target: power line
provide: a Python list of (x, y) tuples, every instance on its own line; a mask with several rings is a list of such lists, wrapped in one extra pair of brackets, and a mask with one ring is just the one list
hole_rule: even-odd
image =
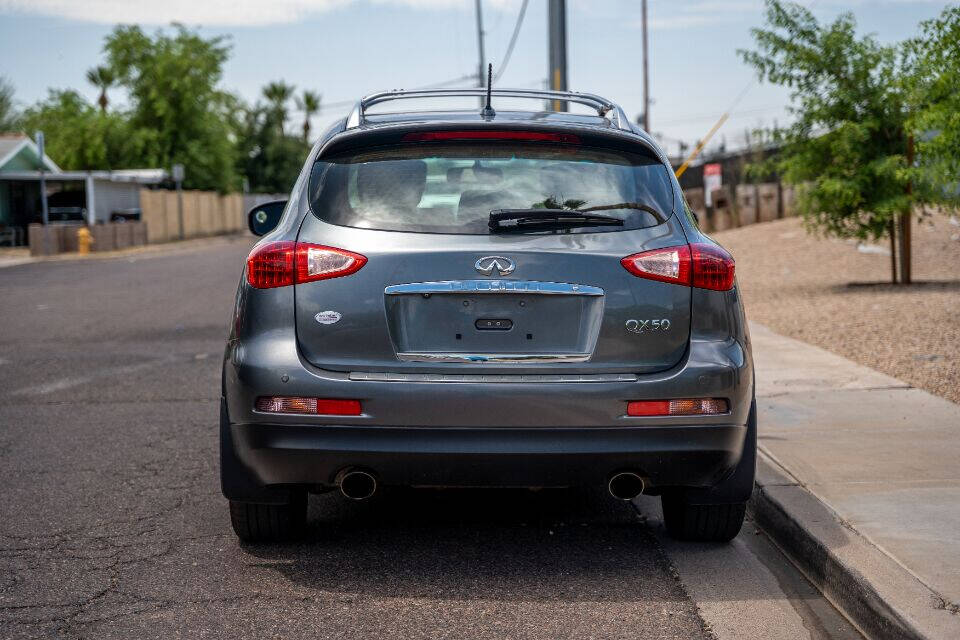
[[(691, 116), (660, 121), (660, 125), (673, 125), (701, 121), (715, 121), (721, 114), (712, 113), (710, 114), (691, 115)], [(738, 111), (735, 115), (731, 114), (731, 118), (764, 113), (784, 109), (784, 105), (770, 105), (770, 106), (747, 109)]]
[[(459, 77), (443, 81), (415, 87), (411, 90), (418, 90), (444, 87), (456, 84), (468, 80), (475, 80), (476, 75), (471, 73), (460, 76)], [(357, 99), (332, 102), (322, 102), (320, 109), (315, 113), (319, 114), (328, 109), (338, 108), (356, 105)]]
[[(686, 159), (676, 172), (676, 177), (680, 177), (686, 170), (690, 164), (702, 150), (713, 136), (730, 117), (732, 112), (747, 93), (758, 81), (758, 77), (754, 76), (744, 87), (727, 110), (723, 114), (717, 122), (700, 142), (694, 150)], [(813, 0), (807, 8), (809, 12), (818, 4), (820, 0)]]
[(510, 59), (520, 31), (528, 4), (528, 0), (523, 0), (514, 29), (503, 59), (494, 78), (495, 83), (499, 79), (506, 69)]
[(476, 74), (472, 73), (470, 74), (466, 74), (457, 78), (435, 83), (433, 83), (416, 87), (412, 90), (418, 90), (444, 87), (456, 84), (468, 80), (476, 80)]

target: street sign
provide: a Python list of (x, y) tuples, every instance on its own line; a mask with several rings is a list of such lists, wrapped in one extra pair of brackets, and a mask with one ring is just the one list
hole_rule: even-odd
[(185, 172), (183, 164), (174, 164), (171, 169), (171, 176), (174, 182), (178, 183), (182, 183), (185, 177)]
[(722, 187), (722, 165), (718, 163), (704, 164), (703, 179), (705, 205), (709, 207), (712, 206), (712, 190)]

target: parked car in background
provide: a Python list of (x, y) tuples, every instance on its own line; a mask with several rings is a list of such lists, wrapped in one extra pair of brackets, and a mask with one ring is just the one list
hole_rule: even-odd
[(74, 223), (81, 224), (85, 222), (87, 213), (85, 192), (81, 190), (64, 190), (49, 195), (47, 201), (49, 221), (53, 223)]
[[(338, 488), (347, 498), (368, 499), (384, 485), (460, 487), (553, 487), (605, 485), (614, 498), (629, 500), (642, 493), (661, 496), (667, 530), (682, 540), (726, 541), (740, 531), (755, 472), (756, 417), (750, 340), (730, 254), (698, 230), (663, 152), (609, 100), (587, 94), (494, 90), (484, 111), (368, 113), (373, 105), (416, 98), (459, 97), (475, 102), (478, 90), (381, 93), (364, 99), (316, 143), (287, 202), (263, 204), (251, 210), (251, 230), (264, 236), (251, 252), (239, 288), (223, 365), (220, 436), (222, 485), (236, 534), (245, 541), (271, 541), (293, 536), (304, 526), (306, 494)], [(542, 112), (541, 101), (556, 99), (588, 106), (590, 114)], [(532, 99), (535, 111), (493, 110), (501, 98)]]
[(141, 220), (142, 210), (139, 207), (135, 208), (130, 208), (111, 211), (110, 222), (133, 222)]

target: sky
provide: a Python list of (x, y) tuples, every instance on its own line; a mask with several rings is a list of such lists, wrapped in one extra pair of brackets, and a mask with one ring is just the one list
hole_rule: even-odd
[[(177, 21), (198, 30), (206, 37), (228, 35), (232, 50), (221, 85), (254, 102), (266, 82), (282, 79), (301, 89), (317, 90), (329, 106), (312, 120), (316, 133), (346, 113), (357, 97), (383, 89), (414, 88), (455, 79), (475, 72), (478, 62), (474, 0), (117, 0), (0, 0), (0, 75), (13, 85), (21, 109), (42, 99), (50, 88), (77, 89), (93, 102), (98, 92), (84, 81), (85, 70), (103, 62), (102, 43), (115, 24), (138, 24), (151, 32)], [(755, 73), (743, 64), (735, 51), (752, 47), (751, 28), (763, 25), (763, 0), (649, 0), (651, 129), (671, 155), (677, 153), (679, 142), (695, 143), (742, 94), (731, 116), (711, 145), (741, 146), (746, 130), (788, 121), (789, 94), (781, 88), (754, 82)], [(642, 111), (642, 58), (640, 0), (567, 0), (569, 88), (599, 94), (620, 103), (631, 119)], [(915, 36), (919, 21), (937, 16), (948, 3), (931, 0), (802, 0), (820, 20), (832, 20), (843, 12), (853, 12), (862, 33), (872, 33), (884, 43)], [(547, 74), (547, 0), (530, 0), (513, 54), (496, 87), (542, 88)], [(486, 57), (499, 70), (521, 6), (521, 0), (482, 0)], [(125, 98), (121, 89), (110, 93), (112, 104), (123, 109)], [(303, 118), (294, 111), (294, 123)]]

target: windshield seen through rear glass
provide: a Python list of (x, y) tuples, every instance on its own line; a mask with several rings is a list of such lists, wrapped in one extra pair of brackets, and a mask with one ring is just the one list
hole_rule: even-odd
[(600, 215), (623, 220), (623, 225), (590, 225), (560, 229), (538, 226), (529, 231), (536, 233), (579, 233), (636, 229), (658, 225), (671, 213), (673, 200), (671, 182), (665, 166), (654, 158), (626, 152), (543, 144), (507, 144), (491, 143), (402, 145), (335, 156), (318, 161), (313, 168), (309, 187), (312, 210), (321, 220), (335, 225), (383, 230), (463, 234), (488, 234), (490, 211), (499, 209), (564, 210), (573, 215)]

